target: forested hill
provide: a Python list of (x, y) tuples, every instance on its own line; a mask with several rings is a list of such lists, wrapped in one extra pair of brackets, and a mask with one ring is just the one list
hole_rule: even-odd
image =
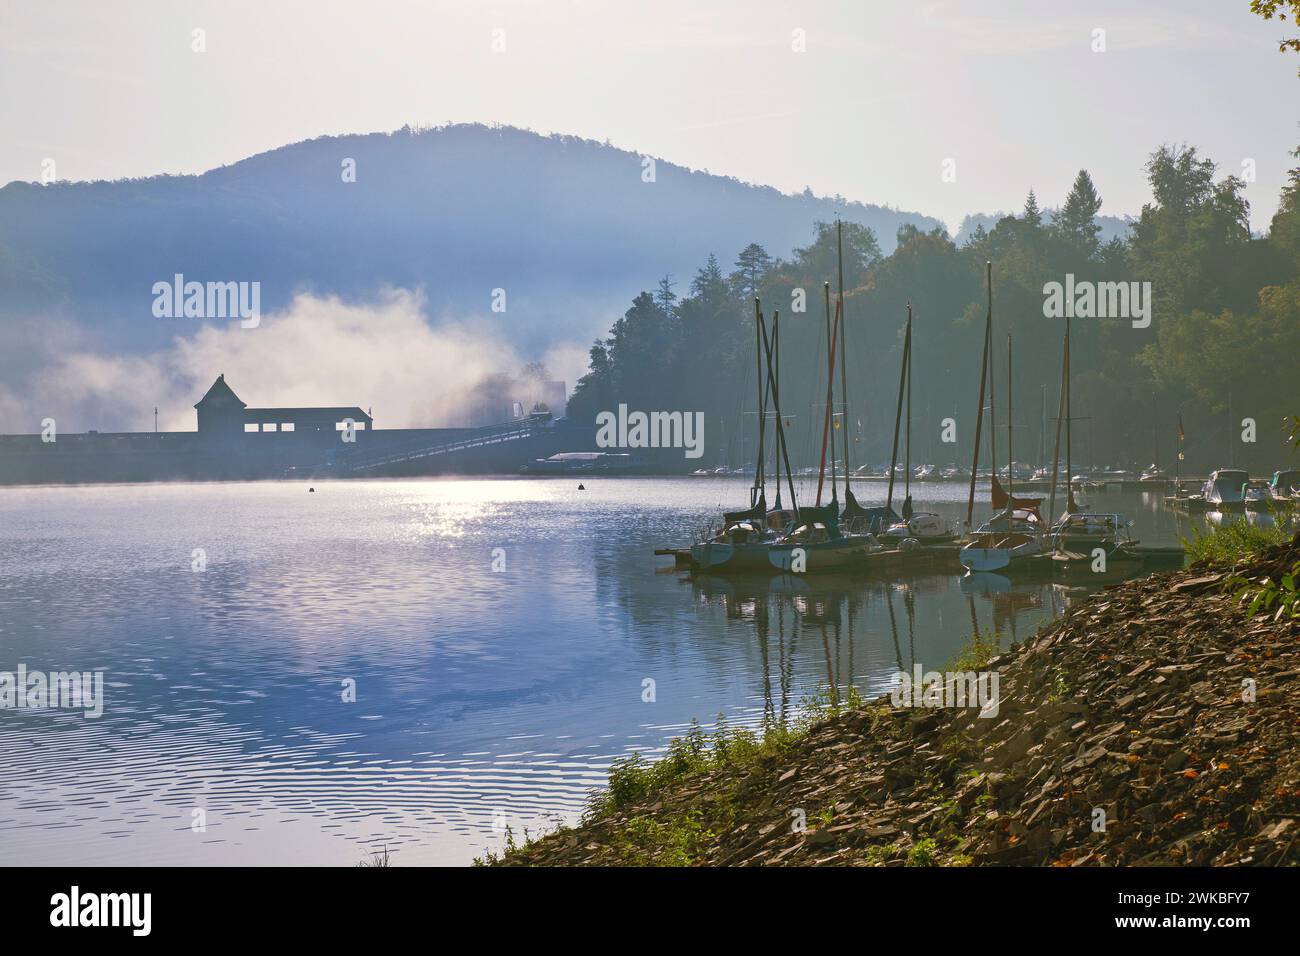
[[(289, 145), (198, 176), (162, 176), (115, 182), (37, 184), (11, 183), (0, 190), (0, 314), (74, 316), (94, 345), (120, 351), (156, 347), (177, 333), (175, 325), (150, 320), (151, 285), (181, 272), (189, 281), (260, 281), (263, 312), (283, 306), (298, 289), (364, 299), (383, 285), (425, 289), (430, 314), (491, 314), (492, 289), (507, 290), (511, 336), (526, 348), (539, 349), (560, 340), (587, 340), (629, 296), (657, 276), (688, 274), (712, 252), (727, 262), (752, 241), (781, 256), (807, 240), (813, 223), (836, 216), (870, 227), (888, 248), (904, 222), (929, 230), (938, 222), (926, 216), (828, 198), (789, 194), (657, 160), (649, 183), (642, 155), (589, 140), (499, 127), (457, 125), (427, 130), (328, 137)], [(355, 182), (345, 182), (346, 160), (355, 160)]]
[[(1070, 334), (1074, 464), (1142, 465), (1151, 462), (1188, 474), (1236, 463), (1266, 474), (1295, 460), (1286, 439), (1300, 410), (1295, 363), (1300, 351), (1300, 167), (1292, 170), (1267, 236), (1251, 236), (1243, 182), (1188, 145), (1153, 150), (1144, 169), (1152, 197), (1122, 237), (1103, 240), (1102, 201), (1087, 170), (1080, 170), (1062, 208), (1045, 215), (1031, 189), (1021, 212), (1000, 218), (990, 229), (978, 223), (961, 244), (941, 230), (900, 229), (888, 254), (870, 232), (850, 224), (844, 230), (850, 465), (889, 461), (905, 318), (912, 306), (912, 461), (970, 464), (986, 308), (985, 263), (992, 262), (995, 334), (993, 356), (1000, 428), (1006, 425), (1008, 333), (1014, 337), (1015, 448), (1018, 460), (1047, 461), (1053, 449), (1048, 424), (1058, 407), (1065, 321), (1049, 304), (1052, 283), (1086, 290), (1123, 285), (1135, 308), (1078, 309)], [(775, 259), (757, 245), (744, 251), (728, 277), (729, 264), (705, 260), (682, 289), (642, 293), (592, 348), (590, 367), (567, 407), (571, 418), (589, 417), (622, 401), (635, 408), (704, 409), (716, 438), (708, 452), (724, 463), (744, 462), (752, 455), (754, 356), (753, 295), (781, 315), (782, 412), (794, 418), (786, 438), (800, 463), (818, 462), (826, 390), (825, 319), (819, 286), (837, 274), (837, 238), (835, 227), (823, 223), (792, 256)], [(956, 443), (942, 437), (949, 417), (956, 423)], [(803, 314), (795, 306), (802, 295), (811, 301)]]

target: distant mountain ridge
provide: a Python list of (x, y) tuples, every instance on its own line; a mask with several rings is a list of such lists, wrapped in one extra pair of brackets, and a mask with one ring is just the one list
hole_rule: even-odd
[[(430, 315), (489, 320), (527, 350), (575, 338), (587, 341), (625, 309), (632, 295), (669, 273), (683, 288), (710, 252), (728, 269), (743, 246), (756, 241), (777, 257), (811, 241), (814, 221), (841, 217), (872, 227), (886, 253), (903, 222), (928, 230), (941, 224), (932, 217), (833, 198), (793, 195), (656, 160), (653, 182), (644, 182), (642, 155), (589, 140), (504, 127), (462, 124), (429, 129), (324, 137), (289, 145), (195, 176), (160, 176), (109, 182), (38, 184), (14, 182), (0, 191), (0, 319), (41, 315), (74, 322), (81, 345), (135, 353), (157, 348), (196, 326), (153, 317), (151, 286), (179, 274), (200, 282), (259, 281), (263, 313), (281, 308), (300, 290), (363, 301), (386, 286), (424, 289)], [(506, 313), (493, 314), (494, 290), (505, 290)], [(355, 182), (345, 182), (344, 165), (355, 163)]]

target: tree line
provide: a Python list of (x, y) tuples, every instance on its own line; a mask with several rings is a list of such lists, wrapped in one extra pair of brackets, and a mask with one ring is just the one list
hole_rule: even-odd
[[(993, 263), (995, 382), (999, 427), (1005, 430), (1005, 333), (1014, 335), (1014, 435), (1018, 461), (1049, 458), (1059, 386), (1064, 320), (1044, 316), (1044, 286), (1053, 282), (1150, 282), (1153, 322), (1138, 329), (1126, 318), (1075, 318), (1072, 323), (1072, 407), (1075, 459), (1086, 464), (1133, 464), (1154, 461), (1172, 471), (1178, 447), (1185, 449), (1184, 474), (1234, 463), (1264, 470), (1288, 462), (1283, 419), (1300, 409), (1295, 363), (1300, 351), (1300, 168), (1292, 169), (1267, 234), (1252, 236), (1242, 178), (1217, 175), (1217, 165), (1189, 145), (1164, 145), (1151, 154), (1145, 168), (1152, 195), (1124, 238), (1101, 242), (1096, 220), (1103, 201), (1086, 169), (1079, 172), (1062, 207), (1046, 213), (1030, 189), (1022, 211), (974, 231), (959, 247), (942, 228), (900, 227), (895, 250), (885, 257), (871, 228), (844, 222), (843, 241), (850, 465), (888, 459), (906, 306), (913, 304), (913, 461), (969, 462), (985, 314), (984, 262)], [(622, 402), (633, 408), (704, 411), (711, 431), (707, 447), (711, 462), (740, 464), (756, 408), (753, 298), (781, 316), (781, 385), (784, 413), (792, 417), (793, 449), (819, 425), (826, 378), (823, 282), (838, 286), (836, 224), (817, 222), (809, 244), (780, 259), (754, 243), (743, 248), (728, 271), (712, 254), (681, 291), (671, 276), (638, 295), (605, 337), (591, 345), (589, 371), (577, 384), (568, 408), (571, 419), (584, 422)], [(957, 420), (958, 444), (940, 442), (941, 421)], [(1243, 441), (1244, 418), (1253, 420), (1255, 442)], [(1177, 442), (1180, 419), (1187, 439)]]

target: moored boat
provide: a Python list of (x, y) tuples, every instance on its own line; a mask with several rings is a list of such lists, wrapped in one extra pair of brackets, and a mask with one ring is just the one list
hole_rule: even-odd
[(879, 541), (871, 533), (845, 534), (840, 531), (836, 514), (837, 505), (833, 502), (825, 508), (802, 508), (797, 526), (768, 549), (767, 557), (771, 567), (784, 573), (807, 574), (843, 571), (861, 563), (867, 555), (884, 550)]
[(1274, 471), (1269, 484), (1272, 497), (1276, 502), (1293, 502), (1300, 501), (1300, 469)]
[(1244, 508), (1251, 511), (1265, 511), (1270, 509), (1273, 505), (1271, 490), (1268, 482), (1260, 480), (1248, 481), (1243, 487), (1242, 494)]
[(898, 543), (909, 538), (918, 540), (921, 544), (930, 544), (947, 543), (956, 540), (957, 534), (951, 522), (934, 512), (915, 512), (908, 519), (894, 523), (878, 536), (882, 541), (888, 543)]
[(1202, 489), (1201, 497), (1207, 507), (1213, 510), (1221, 511), (1242, 510), (1245, 502), (1243, 491), (1249, 479), (1249, 473), (1242, 469), (1227, 468), (1216, 470), (1210, 474)]
[(963, 567), (972, 572), (997, 571), (1007, 569), (1043, 552), (1044, 532), (1040, 516), (1032, 509), (1009, 509), (996, 515), (977, 529), (959, 552), (959, 560)]
[(1075, 512), (1065, 514), (1053, 528), (1051, 557), (1058, 571), (1082, 570), (1102, 572), (1113, 568), (1126, 569), (1143, 562), (1143, 558), (1137, 550), (1137, 542), (1131, 535), (1132, 522), (1119, 513)]

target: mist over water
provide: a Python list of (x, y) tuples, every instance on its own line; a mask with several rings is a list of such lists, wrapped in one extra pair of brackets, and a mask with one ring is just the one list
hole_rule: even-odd
[[(463, 863), (504, 843), (503, 821), (516, 836), (574, 819), (614, 758), (638, 750), (655, 751), (697, 719), (750, 723), (790, 714), (830, 682), (883, 694), (898, 667), (942, 668), (976, 627), (1006, 643), (1026, 637), (1078, 595), (1050, 583), (963, 586), (955, 576), (928, 576), (895, 583), (855, 579), (690, 582), (653, 555), (653, 548), (683, 543), (718, 507), (747, 501), (744, 480), (589, 480), (584, 493), (566, 479), (320, 483), (276, 483), (13, 488), (0, 497), (0, 669), (104, 670), (105, 714), (97, 720), (55, 711), (0, 711), (0, 838), (8, 863), (250, 864), (291, 863), (349, 865), (386, 845), (397, 864)], [(1149, 494), (1097, 495), (1097, 507), (1127, 512), (1145, 544), (1171, 544), (1189, 529)], [(956, 482), (912, 487), (919, 506), (964, 515), (966, 489)], [(858, 483), (854, 490), (865, 504), (882, 499), (883, 484)], [(191, 571), (195, 548), (206, 551), (206, 571)], [(655, 703), (642, 702), (644, 679), (655, 680)], [(356, 681), (356, 703), (341, 700), (346, 679)], [(196, 808), (206, 814), (206, 833), (192, 830)], [(504, 550), (504, 571), (491, 570), (497, 548)]]

